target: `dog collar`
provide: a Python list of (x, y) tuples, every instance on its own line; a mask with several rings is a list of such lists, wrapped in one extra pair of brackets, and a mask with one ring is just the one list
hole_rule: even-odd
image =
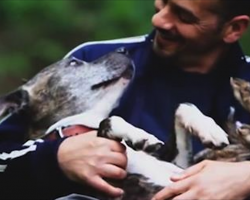
[(45, 135), (42, 139), (47, 140), (53, 140), (61, 138), (73, 136), (86, 133), (90, 131), (95, 130), (95, 129), (86, 126), (80, 125), (70, 125), (72, 126), (63, 127), (59, 127), (55, 129), (55, 130)]

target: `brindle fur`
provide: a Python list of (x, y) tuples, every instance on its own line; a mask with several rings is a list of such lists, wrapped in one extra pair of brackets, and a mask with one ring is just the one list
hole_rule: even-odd
[[(131, 59), (120, 50), (116, 52), (112, 52), (90, 63), (84, 62), (75, 58), (65, 58), (47, 67), (38, 73), (38, 74), (25, 84), (21, 86), (16, 90), (0, 98), (0, 116), (6, 115), (24, 110), (29, 117), (30, 115), (30, 125), (29, 138), (37, 138), (43, 135), (49, 126), (66, 117), (84, 112), (93, 108), (96, 104), (105, 99), (105, 98), (108, 93), (112, 93), (118, 79), (122, 77), (129, 82), (132, 75), (132, 63)], [(111, 111), (117, 102), (111, 102), (107, 107)], [(120, 88), (121, 92), (127, 87), (127, 83)], [(120, 99), (117, 96), (117, 101)]]
[(115, 197), (109, 197), (104, 194), (97, 194), (96, 197), (97, 198), (101, 200), (151, 200), (154, 195), (155, 194), (162, 189), (164, 188), (148, 181), (148, 179), (143, 176), (139, 174), (129, 174), (125, 179), (118, 181), (112, 181), (114, 180), (108, 181), (113, 185), (117, 187), (123, 188), (124, 191), (126, 191), (123, 196), (118, 197), (114, 198)]

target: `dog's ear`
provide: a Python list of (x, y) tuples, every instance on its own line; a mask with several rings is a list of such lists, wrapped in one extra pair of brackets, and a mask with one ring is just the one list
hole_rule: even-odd
[(1, 123), (14, 114), (19, 112), (20, 111), (25, 109), (28, 105), (29, 101), (29, 97), (28, 92), (20, 88), (16, 90), (1, 97), (0, 98), (0, 123)]

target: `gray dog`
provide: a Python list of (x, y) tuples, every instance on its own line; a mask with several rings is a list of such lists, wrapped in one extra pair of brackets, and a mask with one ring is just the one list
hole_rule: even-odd
[(66, 58), (46, 68), (37, 74), (36, 76), (13, 92), (4, 96), (0, 100), (0, 116), (8, 117), (14, 113), (24, 111), (27, 115), (31, 116), (30, 125), (29, 138), (37, 138), (43, 135), (48, 128), (56, 122), (66, 117), (80, 113), (89, 112), (88, 117), (95, 116), (95, 124), (99, 125), (100, 120), (107, 118), (112, 109), (118, 104), (121, 95), (128, 85), (133, 75), (133, 63), (122, 49), (111, 53), (93, 62), (88, 63), (72, 58)]
[[(109, 114), (118, 104), (121, 96), (127, 88), (133, 76), (134, 72), (133, 64), (125, 49), (120, 49), (89, 63), (73, 58), (66, 58), (46, 68), (37, 74), (36, 76), (13, 92), (0, 98), (0, 115), (3, 121), (15, 113), (21, 112), (30, 117), (30, 130), (24, 141), (31, 138), (43, 138), (51, 133), (55, 130), (61, 130), (61, 128), (77, 124), (83, 125), (92, 128), (98, 129), (98, 136), (112, 139), (120, 141), (127, 145), (128, 163), (127, 167), (128, 175), (125, 179), (119, 182), (112, 181), (112, 183), (124, 189), (125, 195), (115, 200), (150, 200), (155, 193), (171, 183), (170, 177), (175, 174), (182, 172), (182, 168), (188, 167), (191, 163), (189, 142), (190, 134), (199, 137), (204, 144), (211, 144), (216, 147), (222, 147), (229, 144), (228, 136), (223, 129), (218, 126), (212, 119), (204, 115), (193, 105), (189, 103), (184, 103), (180, 105), (176, 111), (175, 129), (176, 129), (176, 151), (168, 161), (172, 161), (173, 163), (160, 160), (169, 150), (168, 146), (150, 134), (131, 125), (119, 117), (113, 116), (108, 118)], [(94, 191), (93, 196), (107, 200), (112, 200), (112, 199)], [(205, 157), (209, 154), (204, 153), (198, 158)], [(234, 87), (236, 93), (241, 87)], [(231, 126), (234, 131), (236, 126)]]
[[(133, 63), (127, 54), (126, 49), (119, 49), (89, 63), (73, 58), (66, 58), (44, 69), (29, 81), (12, 92), (1, 97), (0, 100), (0, 115), (3, 121), (15, 113), (21, 112), (30, 117), (29, 132), (23, 139), (25, 141), (29, 139), (43, 138), (48, 135), (54, 130), (58, 128), (78, 124), (97, 129), (101, 121), (107, 118), (112, 110), (118, 105), (121, 96), (128, 86), (133, 77), (134, 71)], [(161, 173), (153, 179), (160, 179), (160, 185), (154, 180), (150, 181), (148, 176), (144, 176), (144, 165), (138, 164), (138, 158), (142, 158), (142, 162), (149, 162), (154, 163), (152, 168), (157, 168), (157, 159), (143, 152), (137, 152), (128, 147), (127, 153), (131, 155), (129, 160), (128, 168), (131, 172), (125, 180), (120, 183), (113, 183), (123, 187), (127, 192), (123, 199), (150, 199), (155, 192), (166, 185), (170, 183), (169, 176), (174, 173), (179, 172), (181, 169), (170, 163), (159, 161), (163, 174), (170, 174), (163, 179)], [(131, 146), (139, 150), (146, 150), (147, 147), (157, 147), (162, 146), (163, 143), (153, 136), (144, 131), (131, 126), (119, 117), (113, 117), (102, 122), (102, 129), (108, 131), (99, 131), (99, 136), (115, 139), (124, 139), (130, 142)], [(105, 127), (109, 124), (112, 124), (110, 128), (121, 134), (113, 137), (114, 133)], [(143, 195), (137, 192), (144, 190), (142, 189), (146, 189)], [(126, 132), (119, 130), (126, 130), (130, 133), (127, 137)], [(134, 184), (138, 188), (133, 191)], [(97, 196), (102, 200), (105, 196)], [(150, 176), (153, 177), (154, 173), (150, 172)], [(139, 181), (143, 183), (140, 187)], [(126, 188), (128, 185), (130, 189)], [(134, 198), (129, 197), (134, 196)]]

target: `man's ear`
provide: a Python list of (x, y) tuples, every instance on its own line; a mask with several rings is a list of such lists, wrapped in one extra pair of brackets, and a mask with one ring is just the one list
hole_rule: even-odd
[(232, 19), (224, 25), (223, 38), (224, 42), (227, 43), (233, 43), (239, 40), (244, 32), (245, 32), (249, 25), (249, 20), (250, 22), (249, 16), (245, 15), (239, 15), (241, 16), (237, 16)]

